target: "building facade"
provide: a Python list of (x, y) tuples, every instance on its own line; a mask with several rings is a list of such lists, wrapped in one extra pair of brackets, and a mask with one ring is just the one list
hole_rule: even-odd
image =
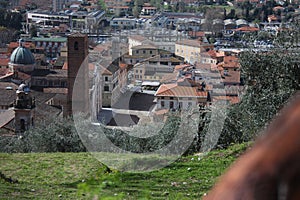
[(68, 82), (67, 109), (65, 115), (71, 115), (78, 112), (86, 113), (89, 112), (89, 79), (88, 58), (87, 60), (88, 52), (88, 39), (87, 35), (84, 35), (79, 33), (75, 33), (68, 37)]
[(182, 40), (175, 43), (175, 54), (184, 58), (185, 60), (186, 61), (193, 64), (196, 62), (200, 62), (201, 60), (201, 53), (206, 52), (213, 49), (214, 48), (212, 44), (206, 43), (202, 43), (201, 41), (197, 40)]

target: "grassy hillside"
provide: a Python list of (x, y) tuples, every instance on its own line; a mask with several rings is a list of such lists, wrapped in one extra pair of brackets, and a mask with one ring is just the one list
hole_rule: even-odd
[(0, 183), (0, 199), (106, 199), (198, 199), (210, 189), (216, 180), (224, 171), (248, 146), (248, 144), (230, 146), (227, 150), (212, 151), (201, 159), (197, 156), (193, 156), (183, 157), (171, 165), (160, 170), (144, 173), (133, 173), (113, 171), (108, 173), (106, 168), (88, 153), (43, 153), (21, 154), (0, 154), (0, 170), (1, 174)]

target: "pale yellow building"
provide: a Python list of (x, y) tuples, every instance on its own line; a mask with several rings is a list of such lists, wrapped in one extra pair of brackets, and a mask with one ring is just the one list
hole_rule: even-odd
[(184, 58), (185, 61), (193, 64), (196, 62), (201, 62), (201, 54), (204, 52), (206, 52), (213, 49), (213, 45), (208, 43), (204, 43), (198, 40), (192, 40), (186, 39), (188, 40), (183, 40), (176, 42), (175, 47), (175, 54)]

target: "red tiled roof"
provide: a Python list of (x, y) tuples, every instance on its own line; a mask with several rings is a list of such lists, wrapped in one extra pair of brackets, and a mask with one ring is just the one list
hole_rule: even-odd
[(212, 65), (211, 64), (201, 63), (196, 63), (195, 66), (196, 69), (210, 70), (212, 67)]
[(126, 69), (128, 65), (124, 63), (119, 63), (120, 70), (121, 69), (123, 70)]
[(9, 69), (5, 68), (0, 68), (0, 76), (6, 75), (9, 71)]
[(204, 37), (205, 36), (205, 32), (201, 31), (188, 31), (188, 35), (194, 37)]
[(172, 72), (174, 73), (167, 74), (163, 76), (160, 82), (162, 83), (166, 83), (175, 82), (177, 81), (178, 73), (179, 72)]
[(158, 90), (155, 94), (155, 96), (161, 96), (180, 97), (202, 97), (206, 98), (207, 96), (207, 92), (205, 91), (200, 91), (199, 92), (198, 87), (179, 86), (176, 83), (173, 83), (169, 84), (164, 84), (160, 86)]
[(240, 71), (228, 71), (228, 75), (224, 75), (224, 71), (221, 71), (222, 79), (223, 77), (223, 82), (229, 84), (236, 84), (240, 83)]
[(245, 27), (241, 27), (234, 30), (236, 31), (247, 32), (254, 32), (259, 31), (259, 28), (246, 26)]
[(141, 9), (158, 9), (156, 7), (150, 6), (145, 6)]
[(68, 92), (68, 88), (44, 88), (43, 91), (45, 93), (52, 93), (63, 94), (67, 94)]
[(112, 6), (112, 8), (114, 8), (119, 9), (117, 8), (124, 9), (129, 9), (129, 6)]
[(235, 56), (226, 56), (225, 55), (224, 60), (223, 62), (218, 64), (219, 67), (228, 68), (239, 68), (240, 66), (238, 60), (239, 59)]
[[(12, 48), (13, 49), (19, 47), (19, 42), (10, 42), (8, 46), (8, 48)], [(33, 47), (35, 45), (31, 42), (24, 42), (23, 45), (24, 47), (29, 48)]]
[(101, 69), (101, 74), (104, 75), (112, 75), (112, 72), (111, 72), (106, 68), (101, 65), (99, 65)]
[(31, 76), (25, 73), (18, 71), (17, 74), (18, 79), (20, 79), (24, 81), (27, 80), (31, 79)]
[(185, 68), (191, 66), (188, 64), (184, 64), (180, 65), (176, 65), (174, 69), (175, 70), (181, 70)]
[(148, 40), (148, 39), (140, 35), (132, 35), (128, 37), (130, 39), (140, 41), (140, 42)]
[(215, 58), (216, 58), (216, 51), (214, 50), (208, 50), (210, 51), (206, 52), (210, 57)]
[(202, 41), (196, 40), (184, 39), (186, 40), (181, 40), (175, 43), (179, 45), (183, 45), (197, 47), (201, 48), (199, 47), (209, 46), (213, 46), (213, 45), (201, 42)]
[(0, 113), (0, 128), (1, 128), (7, 124), (12, 120), (14, 119), (15, 115), (15, 113), (13, 109), (9, 109), (11, 110), (8, 110), (4, 112)]
[(216, 96), (212, 98), (217, 101), (220, 100), (224, 100), (228, 101), (232, 104), (235, 104), (240, 102), (240, 98), (236, 96)]
[(8, 64), (10, 60), (9, 58), (0, 58), (0, 66), (8, 66)]

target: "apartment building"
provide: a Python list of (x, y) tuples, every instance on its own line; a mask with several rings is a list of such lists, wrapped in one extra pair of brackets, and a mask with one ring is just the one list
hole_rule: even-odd
[(200, 62), (201, 60), (201, 54), (204, 52), (206, 52), (213, 49), (214, 48), (212, 44), (206, 43), (204, 43), (198, 40), (192, 40), (186, 39), (188, 40), (182, 40), (175, 43), (175, 54), (179, 56), (184, 58), (185, 61), (193, 64), (196, 62)]

